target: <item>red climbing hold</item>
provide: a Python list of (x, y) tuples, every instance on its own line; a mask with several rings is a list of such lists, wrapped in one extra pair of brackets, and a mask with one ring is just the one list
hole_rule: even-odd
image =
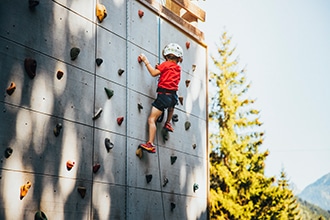
[(101, 166), (101, 165), (97, 163), (97, 165), (96, 163), (93, 167), (93, 173), (97, 173)]
[(186, 43), (186, 48), (189, 49), (190, 47), (190, 42), (188, 40)]
[(16, 84), (13, 82), (12, 81), (10, 85), (6, 90), (6, 91), (8, 95), (12, 95), (16, 88)]
[(144, 12), (142, 10), (138, 10), (138, 14), (141, 19), (144, 15)]
[(121, 125), (124, 120), (124, 117), (118, 117), (117, 120), (118, 125)]
[(142, 61), (141, 57), (139, 55), (138, 57), (138, 63), (141, 63)]

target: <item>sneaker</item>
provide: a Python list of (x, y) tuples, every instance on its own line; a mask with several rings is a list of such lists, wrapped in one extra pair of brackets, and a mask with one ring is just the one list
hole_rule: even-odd
[(140, 144), (139, 146), (143, 149), (150, 153), (156, 153), (156, 147), (149, 142), (145, 143), (147, 144)]
[(165, 123), (164, 128), (170, 132), (173, 132), (174, 130), (170, 122), (166, 122), (168, 123)]

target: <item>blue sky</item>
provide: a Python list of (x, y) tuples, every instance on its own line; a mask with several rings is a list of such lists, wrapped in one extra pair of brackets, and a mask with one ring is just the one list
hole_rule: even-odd
[(262, 0), (208, 0), (204, 1), (200, 0), (196, 3), (206, 11), (206, 22), (197, 24), (205, 35), (205, 40), (208, 45), (210, 54), (216, 54), (216, 46), (222, 33), (225, 29), (232, 38), (232, 46), (236, 46), (236, 54), (240, 58), (239, 63), (242, 67), (247, 66), (247, 78), (252, 84), (249, 94), (251, 98), (256, 99), (255, 107), (260, 110), (261, 119), (266, 134), (263, 149), (270, 149), (270, 154), (266, 161), (266, 176), (278, 176), (283, 167), (289, 179), (301, 190), (324, 175), (330, 172), (330, 42), (330, 1), (326, 0)]

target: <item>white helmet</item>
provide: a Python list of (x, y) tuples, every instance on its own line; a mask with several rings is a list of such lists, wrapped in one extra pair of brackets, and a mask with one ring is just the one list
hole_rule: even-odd
[(174, 43), (170, 43), (164, 47), (163, 51), (163, 55), (164, 57), (168, 55), (168, 54), (172, 54), (179, 58), (182, 58), (183, 56), (183, 51), (182, 49), (178, 44)]

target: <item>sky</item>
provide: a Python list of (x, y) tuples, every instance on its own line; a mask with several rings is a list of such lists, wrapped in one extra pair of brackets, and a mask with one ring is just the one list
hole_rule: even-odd
[[(285, 171), (291, 184), (302, 190), (326, 174), (330, 172), (330, 40), (330, 1), (325, 0), (200, 0), (195, 3), (206, 12), (206, 21), (198, 24), (199, 29), (204, 32), (206, 42), (208, 46), (209, 55), (216, 55), (216, 47), (223, 32), (226, 31), (232, 38), (231, 46), (236, 47), (236, 54), (239, 58), (239, 65), (246, 68), (246, 78), (253, 83), (248, 93), (251, 98), (256, 100), (254, 107), (260, 111), (260, 120), (264, 123), (262, 127), (265, 132), (265, 138), (261, 150), (269, 149), (270, 153), (266, 161), (265, 175), (279, 177), (281, 170)], [(212, 69), (211, 61), (208, 69)]]

